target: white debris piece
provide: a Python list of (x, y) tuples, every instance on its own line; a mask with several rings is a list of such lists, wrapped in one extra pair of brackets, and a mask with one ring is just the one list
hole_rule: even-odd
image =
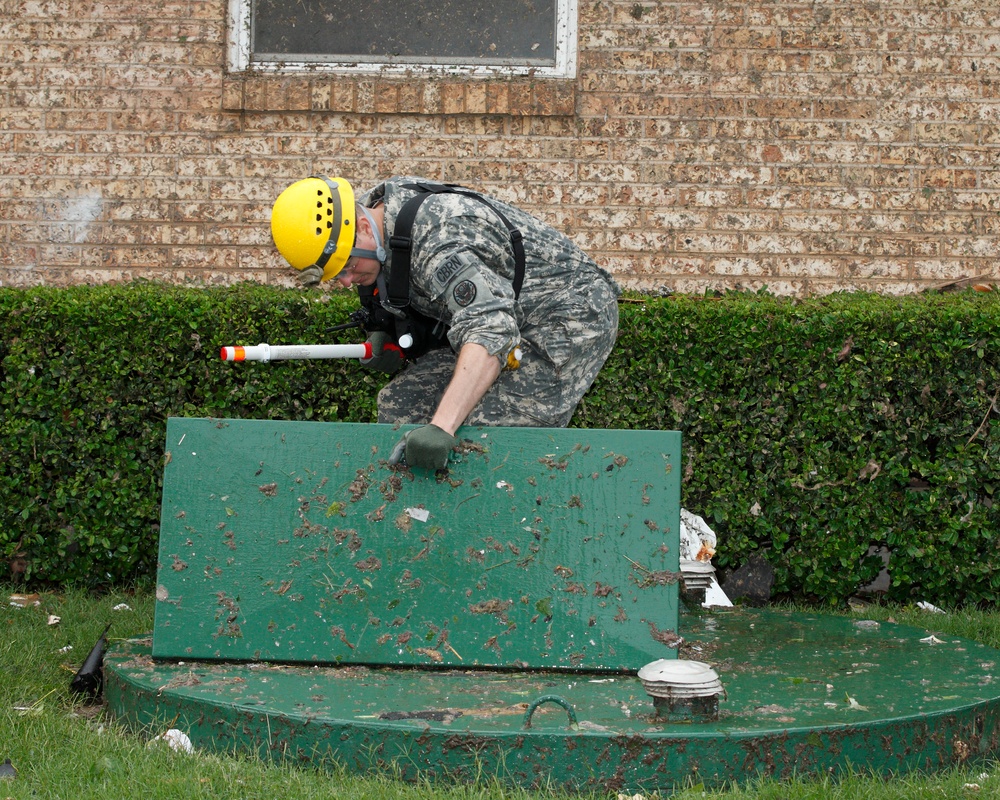
[(865, 711), (868, 709), (866, 707), (858, 703), (856, 699), (848, 695), (845, 695), (845, 699), (850, 709), (857, 710)]
[(924, 601), (921, 601), (916, 604), (922, 610), (934, 613), (938, 613), (942, 614), (946, 613), (944, 610), (928, 602)]
[(112, 610), (117, 611), (130, 611), (132, 610), (130, 606), (124, 603), (121, 603), (114, 606)]
[(705, 599), (702, 605), (707, 608), (714, 607), (732, 607), (733, 603), (728, 597), (722, 589), (714, 575), (713, 574), (710, 585), (706, 590), (706, 594)]
[(156, 737), (149, 742), (150, 746), (161, 743), (165, 743), (172, 749), (179, 752), (192, 753), (194, 749), (190, 738), (184, 733), (177, 729), (169, 729), (164, 733)]
[(426, 522), (429, 518), (430, 513), (428, 509), (411, 507), (405, 509), (406, 513), (413, 519), (422, 522)]
[(61, 618), (58, 616), (49, 614), (48, 619), (47, 625), (51, 626), (56, 626), (61, 622)]

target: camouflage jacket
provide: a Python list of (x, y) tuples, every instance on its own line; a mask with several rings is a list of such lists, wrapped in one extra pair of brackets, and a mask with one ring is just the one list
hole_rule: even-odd
[[(502, 360), (522, 341), (530, 343), (556, 363), (569, 359), (572, 336), (566, 324), (587, 324), (580, 316), (579, 296), (592, 296), (595, 288), (615, 299), (620, 292), (612, 277), (563, 234), (521, 210), (489, 198), (524, 236), (525, 274), (519, 297), (514, 296), (515, 261), (507, 227), (492, 209), (480, 201), (457, 194), (435, 194), (422, 201), (411, 229), (410, 303), (420, 312), (449, 325), (448, 341), (456, 352), (466, 343), (477, 343)], [(413, 177), (393, 177), (358, 197), (358, 201), (369, 207), (385, 203), (384, 242), (389, 243), (400, 208), (416, 193), (405, 185), (429, 180)], [(392, 269), (391, 250), (384, 268), (387, 281)], [(552, 330), (553, 326), (563, 326), (561, 331)]]

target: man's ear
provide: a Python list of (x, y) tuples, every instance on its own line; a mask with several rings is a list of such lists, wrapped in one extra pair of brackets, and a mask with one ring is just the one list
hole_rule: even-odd
[(356, 213), (355, 217), (356, 233), (358, 235), (364, 234), (373, 238), (372, 228), (367, 215), (360, 213)]

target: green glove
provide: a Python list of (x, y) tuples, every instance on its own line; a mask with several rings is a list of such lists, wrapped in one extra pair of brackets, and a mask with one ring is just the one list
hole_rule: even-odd
[(405, 362), (405, 354), (392, 340), (388, 333), (381, 331), (374, 331), (369, 335), (368, 340), (372, 347), (372, 357), (368, 359), (361, 359), (360, 362), (362, 366), (389, 374), (393, 374), (403, 367)]
[(322, 280), (323, 272), (323, 268), (316, 265), (312, 265), (303, 269), (299, 273), (299, 281), (302, 286), (306, 288), (318, 287)]
[(447, 466), (449, 454), (458, 442), (457, 438), (435, 425), (429, 424), (408, 432), (401, 443), (405, 445), (405, 461), (408, 466), (434, 470), (442, 469)]

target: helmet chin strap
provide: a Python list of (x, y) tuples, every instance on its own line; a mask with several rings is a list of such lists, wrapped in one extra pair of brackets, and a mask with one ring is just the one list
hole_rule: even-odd
[(382, 243), (381, 236), (378, 226), (366, 207), (356, 202), (356, 207), (362, 213), (369, 223), (376, 246), (375, 250), (364, 249), (355, 247), (351, 250), (350, 256), (377, 260), (380, 265), (384, 265), (387, 257), (386, 251)]

